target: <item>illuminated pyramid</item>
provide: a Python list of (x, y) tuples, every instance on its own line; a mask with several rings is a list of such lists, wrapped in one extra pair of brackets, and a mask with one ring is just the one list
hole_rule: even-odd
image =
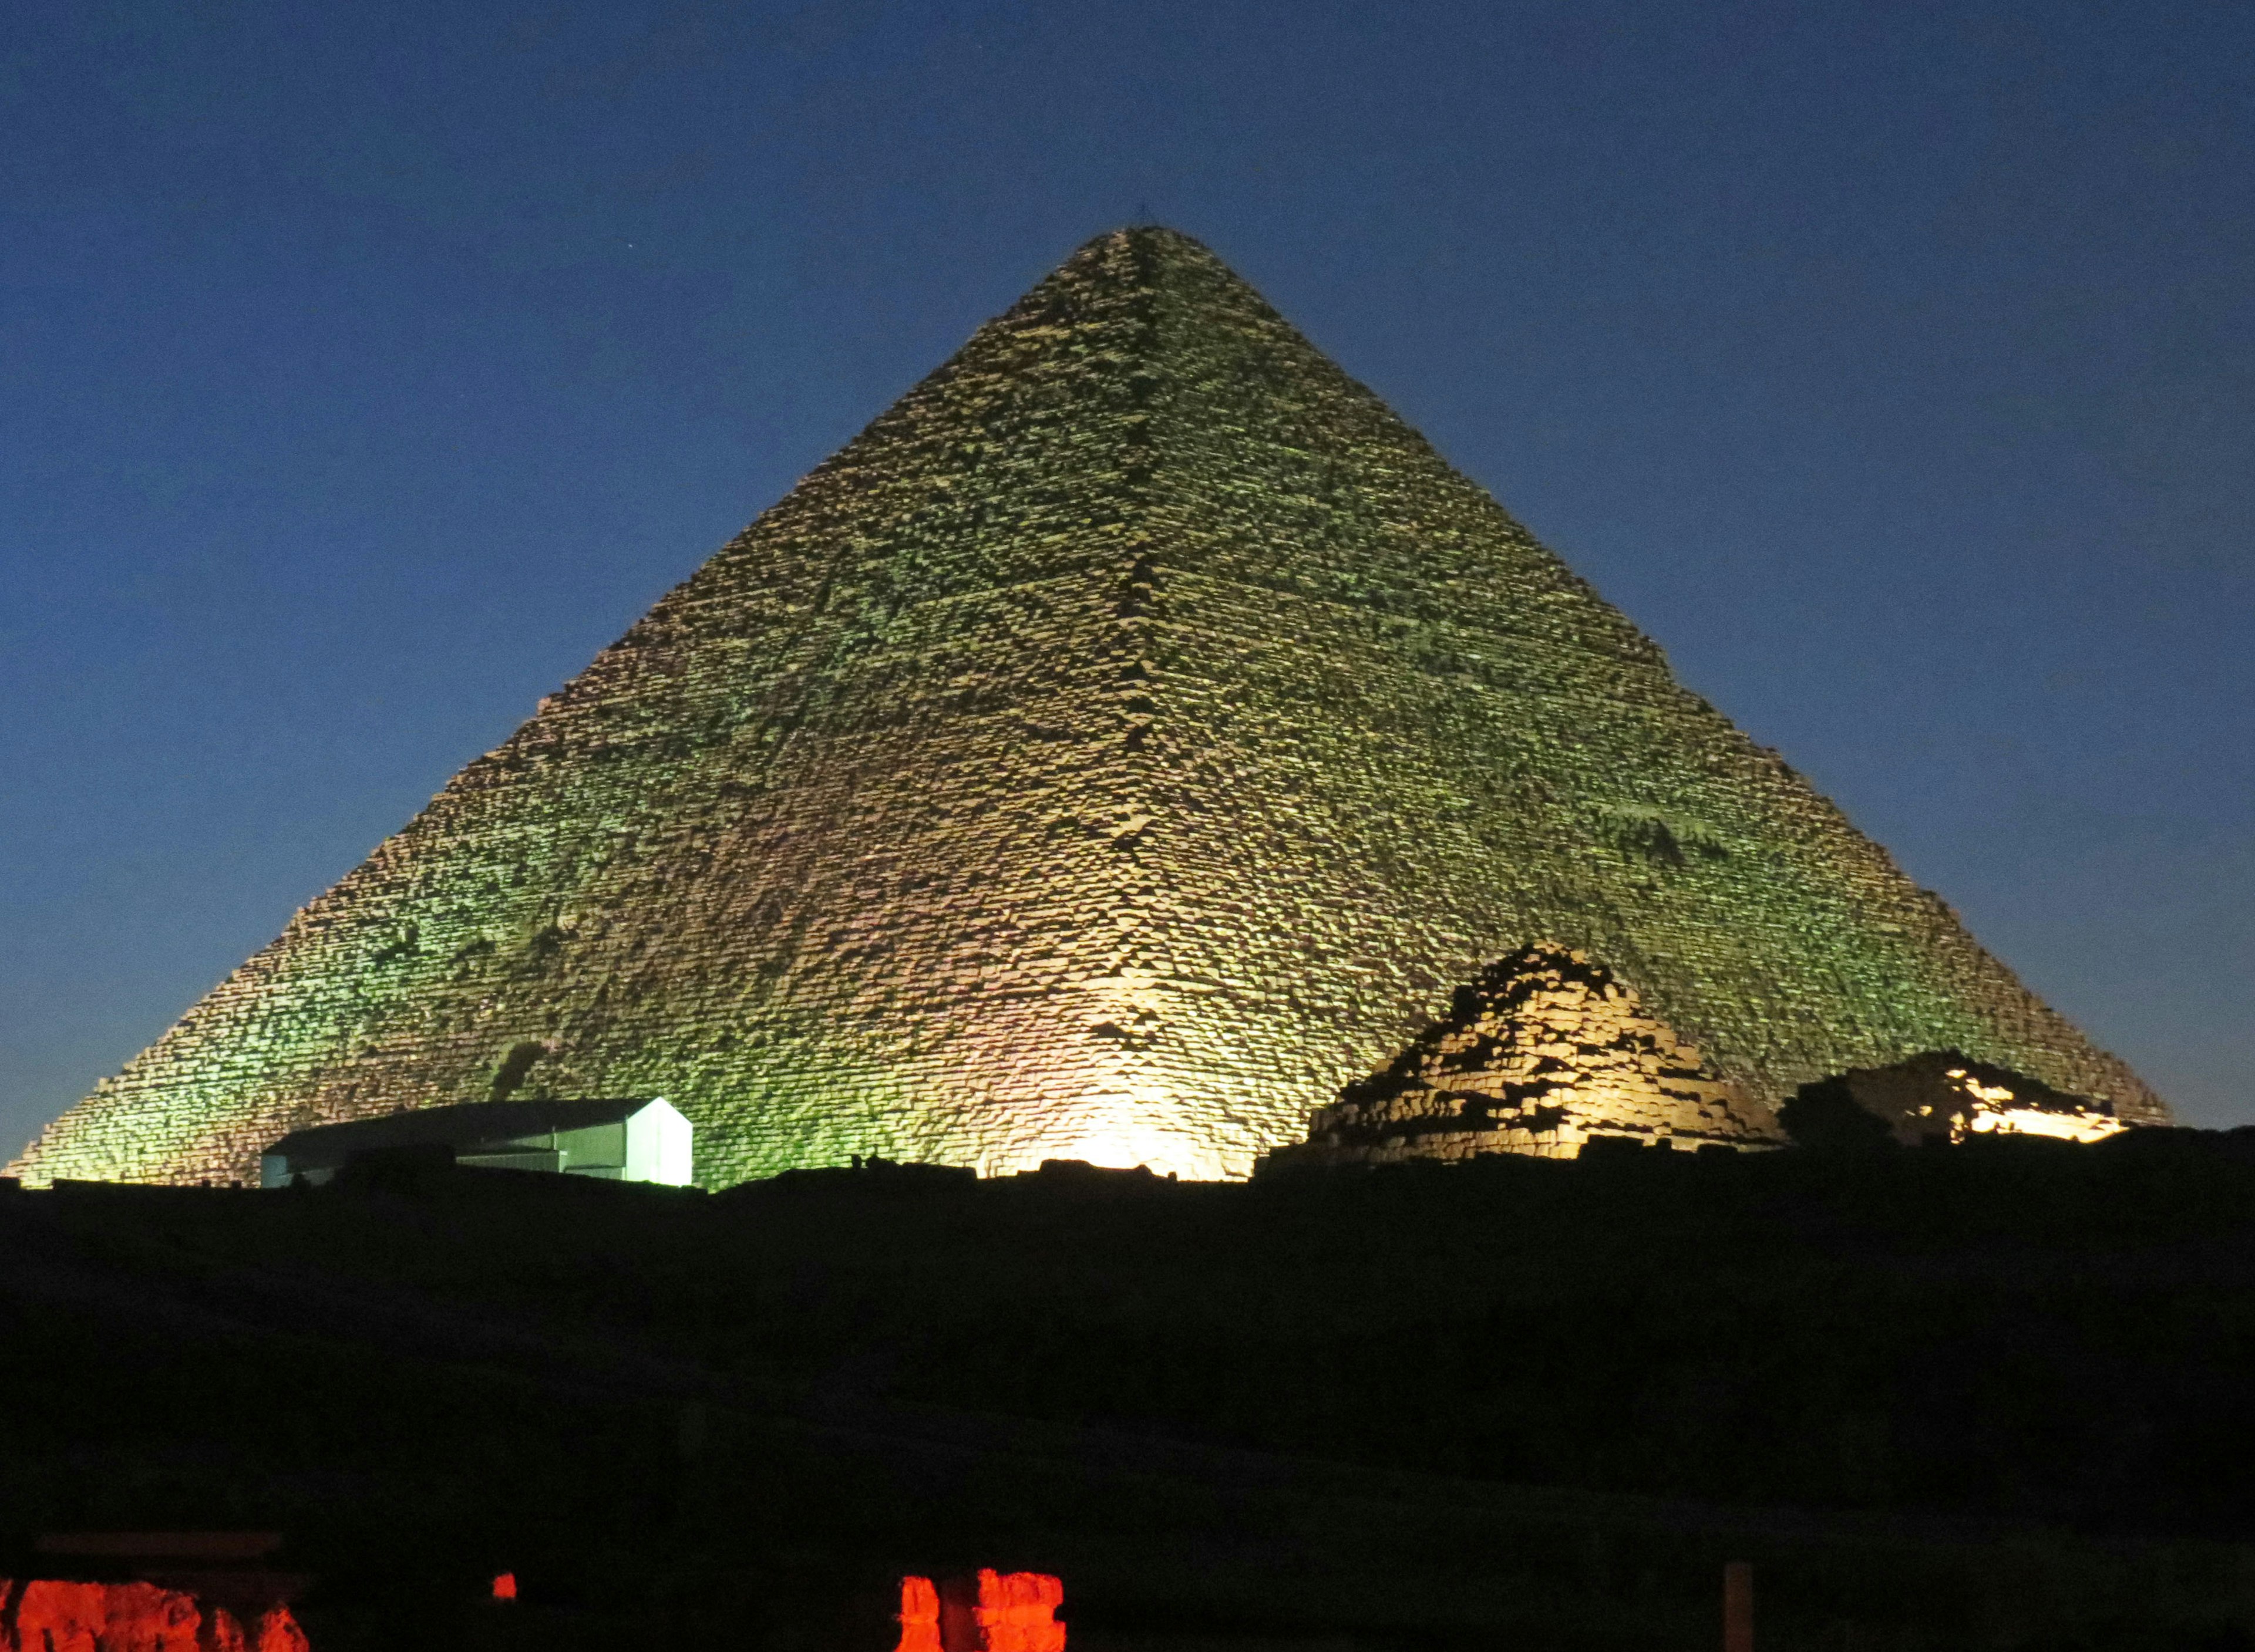
[(311, 1124), (495, 1098), (664, 1096), (695, 1122), (699, 1180), (710, 1186), (861, 1153), (1014, 1169), (1057, 1156), (1216, 1176), (1303, 1135), (1311, 1110), (1394, 1058), (1464, 981), (1537, 940), (1595, 960), (1759, 1109), (1808, 1081), (1947, 1048), (2151, 1120), (2167, 1113), (2136, 1076), (2038, 1001), (1793, 771), (1673, 681), (1657, 648), (1195, 242), (1142, 228), (1093, 241), (760, 518), (143, 1054), (43, 1133), (18, 1166), (29, 1179), (251, 1180), (260, 1145)]

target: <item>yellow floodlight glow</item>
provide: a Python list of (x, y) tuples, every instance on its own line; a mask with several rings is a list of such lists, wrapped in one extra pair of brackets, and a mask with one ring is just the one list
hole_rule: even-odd
[(1970, 1134), (2033, 1135), (2079, 1143), (2099, 1141), (2125, 1129), (2125, 1124), (2113, 1115), (2080, 1107), (2069, 1110), (2014, 1104), (2020, 1100), (2010, 1087), (1984, 1083), (1964, 1068), (1952, 1068), (1945, 1076), (1972, 1101), (1952, 1123), (1951, 1139), (1962, 1142)]
[(1158, 1175), (1196, 1180), (1217, 1180), (1243, 1175), (1243, 1166), (1233, 1166), (1220, 1152), (1190, 1130), (1159, 1122), (1180, 1116), (1176, 1100), (1148, 1075), (1138, 1075), (1123, 1083), (1114, 1074), (1112, 1086), (1059, 1110), (1056, 1128), (1042, 1132), (1029, 1145), (1034, 1161), (1021, 1167), (1031, 1169), (1042, 1159), (1078, 1160), (1104, 1168), (1131, 1169), (1144, 1166)]
[(1129, 1169), (1145, 1166), (1159, 1175), (1173, 1174), (1187, 1180), (1219, 1180), (1225, 1173), (1218, 1158), (1170, 1133), (1146, 1128), (1096, 1131), (1081, 1137), (1052, 1156), (1081, 1160), (1100, 1167)]
[(1964, 1122), (1963, 1133), (2034, 1135), (2087, 1144), (2104, 1139), (2126, 1128), (2120, 1119), (2092, 1112), (2064, 1113), (2028, 1107), (1977, 1111)]

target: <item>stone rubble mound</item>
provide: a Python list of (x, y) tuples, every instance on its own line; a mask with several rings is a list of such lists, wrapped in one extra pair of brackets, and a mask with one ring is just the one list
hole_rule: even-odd
[(1449, 1016), (1431, 1026), (1386, 1070), (1347, 1085), (1338, 1102), (1315, 1113), (1307, 1144), (1269, 1154), (1263, 1166), (1460, 1158), (1498, 1152), (1571, 1158), (1597, 1137), (1673, 1148), (1763, 1148), (1784, 1139), (1769, 1110), (1711, 1068), (1697, 1046), (1644, 1008), (1637, 993), (1584, 954), (1549, 941), (1526, 947), (1495, 963), (1457, 993)]

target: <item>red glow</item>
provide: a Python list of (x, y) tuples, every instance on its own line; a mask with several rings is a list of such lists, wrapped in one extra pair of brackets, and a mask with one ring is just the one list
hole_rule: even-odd
[(936, 1589), (930, 1578), (912, 1576), (902, 1578), (901, 1641), (896, 1652), (1064, 1652), (1066, 1628), (1053, 1616), (1063, 1598), (1062, 1582), (1052, 1575), (1028, 1572), (1001, 1573), (985, 1568), (973, 1578), (950, 1578)]
[(981, 1652), (1064, 1652), (1065, 1626), (1055, 1620), (1054, 1613), (1063, 1599), (1062, 1581), (1052, 1575), (1027, 1572), (1001, 1574), (987, 1569), (979, 1573), (979, 1604), (976, 1617), (981, 1634)]
[(514, 1572), (503, 1572), (495, 1575), (491, 1583), (491, 1597), (496, 1600), (515, 1600), (517, 1596), (516, 1580)]
[(901, 1581), (901, 1607), (896, 1618), (902, 1627), (897, 1652), (944, 1652), (940, 1629), (940, 1603), (938, 1591), (931, 1579), (919, 1576), (904, 1576)]
[(285, 1605), (269, 1607), (249, 1636), (232, 1614), (221, 1607), (201, 1608), (194, 1596), (144, 1582), (109, 1584), (35, 1579), (17, 1589), (0, 1579), (0, 1652), (311, 1652), (305, 1635)]
[[(249, 1652), (311, 1652), (307, 1638), (285, 1605), (276, 1604), (262, 1614)], [(222, 1612), (215, 1614), (219, 1619), (232, 1623), (228, 1614)]]

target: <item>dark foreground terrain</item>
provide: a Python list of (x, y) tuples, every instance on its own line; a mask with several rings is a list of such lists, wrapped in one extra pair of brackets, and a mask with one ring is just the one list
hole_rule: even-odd
[[(1062, 1574), (1076, 1649), (1715, 1646), (1721, 1563), (1755, 1563), (1762, 1648), (2255, 1647), (2255, 1144), (2237, 1137), (2153, 1130), (2097, 1147), (1990, 1140), (1959, 1148), (1704, 1157), (1648, 1152), (1195, 1186), (1069, 1167), (992, 1182), (889, 1166), (797, 1174), (719, 1194), (395, 1165), (350, 1186), (277, 1193), (75, 1186), (0, 1193), (0, 1572), (23, 1577), (41, 1531), (260, 1528), (288, 1533), (287, 1564), (320, 1578), (299, 1607), (319, 1652), (396, 1647), (739, 1646), (790, 1652), (888, 1652), (893, 1578), (990, 1564)], [(515, 1607), (480, 1600), (500, 1570), (521, 1579)]]

